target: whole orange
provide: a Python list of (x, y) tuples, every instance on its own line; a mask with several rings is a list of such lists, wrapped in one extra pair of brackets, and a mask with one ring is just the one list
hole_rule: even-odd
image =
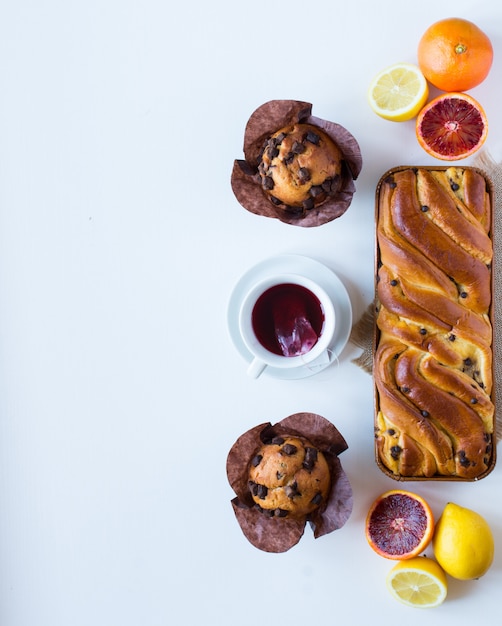
[(460, 18), (446, 18), (433, 24), (425, 31), (418, 45), (418, 64), (423, 74), (430, 83), (439, 89), (450, 92), (460, 92), (468, 90), (478, 85), (485, 79), (489, 72), (493, 61), (493, 49), (490, 39), (480, 28), (470, 21)]

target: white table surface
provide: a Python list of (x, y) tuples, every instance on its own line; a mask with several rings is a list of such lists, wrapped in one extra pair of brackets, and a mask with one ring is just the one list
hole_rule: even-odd
[[(489, 79), (471, 92), (485, 107), (491, 127), (486, 147), (498, 158), (502, 140), (501, 113), (502, 4), (475, 0), (423, 0), (419, 3), (296, 1), (255, 4), (226, 0), (170, 3), (159, 0), (19, 0), (0, 3), (0, 625), (5, 626), (137, 626), (281, 623), (351, 623), (463, 624), (495, 617), (500, 599), (502, 556), (502, 464), (480, 483), (413, 483), (406, 486), (427, 497), (437, 516), (448, 499), (479, 511), (491, 523), (498, 546), (493, 567), (481, 581), (452, 583), (444, 606), (426, 613), (397, 604), (385, 589), (385, 576), (393, 564), (373, 554), (364, 537), (364, 518), (369, 505), (381, 492), (400, 485), (382, 474), (373, 460), (372, 378), (352, 364), (361, 351), (349, 343), (336, 364), (315, 377), (297, 381), (250, 379), (226, 329), (226, 307), (232, 288), (244, 272), (270, 255), (292, 252), (318, 258), (335, 271), (347, 287), (356, 320), (373, 298), (374, 189), (384, 171), (399, 164), (443, 164), (428, 157), (416, 143), (413, 123), (393, 124), (374, 116), (365, 99), (369, 81), (381, 68), (399, 61), (415, 62), (420, 35), (434, 20), (455, 15), (473, 20), (491, 36), (496, 55)], [(298, 411), (316, 412), (333, 421), (350, 445), (340, 458), (354, 489), (353, 515), (342, 529), (315, 541), (309, 529), (299, 544), (284, 555), (259, 552), (246, 541), (233, 515), (225, 469), (227, 452), (240, 434), (263, 421), (275, 422)], [(234, 158), (241, 158), (244, 127), (254, 108), (276, 97), (313, 102), (313, 115), (343, 124), (360, 142), (364, 163), (352, 205), (344, 216), (320, 228), (302, 229), (250, 214), (235, 201), (229, 182)]]

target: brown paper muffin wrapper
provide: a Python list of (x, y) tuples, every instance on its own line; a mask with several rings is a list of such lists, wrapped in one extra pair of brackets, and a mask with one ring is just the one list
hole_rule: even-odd
[[(237, 520), (243, 533), (251, 544), (262, 551), (278, 553), (287, 551), (299, 542), (308, 523), (312, 529), (315, 539), (342, 527), (350, 517), (353, 505), (352, 488), (338, 457), (348, 447), (346, 441), (333, 424), (323, 417), (312, 413), (296, 413), (273, 425), (268, 422), (254, 427), (239, 437), (229, 452), (226, 465), (228, 481), (236, 496), (231, 502)], [(294, 435), (306, 438), (324, 454), (330, 470), (331, 484), (330, 493), (325, 505), (303, 519), (268, 517), (255, 504), (249, 491), (248, 480), (249, 463), (263, 443), (277, 436)]]
[[(358, 142), (349, 131), (339, 124), (312, 116), (312, 104), (294, 100), (273, 100), (262, 105), (251, 115), (245, 129), (243, 150), (244, 160), (235, 159), (231, 177), (231, 184), (234, 194), (241, 205), (247, 210), (257, 215), (277, 219), (287, 224), (305, 227), (319, 226), (340, 217), (349, 207), (356, 189), (354, 182), (362, 169), (362, 157)], [(279, 129), (297, 123), (304, 123), (316, 126), (322, 130), (337, 144), (343, 155), (342, 172), (342, 182), (339, 192), (319, 206), (307, 211), (302, 216), (297, 216), (275, 206), (262, 188), (260, 177), (257, 170), (264, 142)]]

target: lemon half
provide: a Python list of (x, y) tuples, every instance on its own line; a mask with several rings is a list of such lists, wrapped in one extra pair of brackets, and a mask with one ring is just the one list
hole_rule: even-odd
[(432, 608), (441, 605), (447, 596), (447, 581), (446, 574), (437, 562), (427, 557), (422, 556), (398, 562), (390, 571), (386, 580), (387, 587), (395, 599), (408, 606), (420, 608)]
[(418, 66), (406, 63), (399, 63), (385, 69), (376, 75), (370, 85), (368, 92), (369, 103), (374, 112), (384, 119), (395, 121), (406, 121), (416, 117), (425, 104), (429, 94), (429, 89), (427, 81)]

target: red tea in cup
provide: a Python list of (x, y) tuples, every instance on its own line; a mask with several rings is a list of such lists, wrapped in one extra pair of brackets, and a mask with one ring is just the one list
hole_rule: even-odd
[(252, 359), (247, 371), (251, 377), (256, 378), (268, 367), (278, 370), (284, 370), (302, 367), (315, 367), (315, 363), (329, 359), (329, 347), (335, 333), (335, 312), (333, 304), (329, 296), (321, 286), (306, 277), (295, 274), (282, 274), (275, 276), (270, 276), (252, 286), (243, 299), (239, 313), (239, 328), (244, 344), (249, 351)]
[(322, 333), (325, 318), (322, 304), (315, 294), (305, 287), (294, 283), (276, 284), (266, 290), (257, 300), (252, 312), (252, 327), (258, 340), (264, 348), (275, 354), (288, 357), (300, 356), (309, 352), (317, 342)]

